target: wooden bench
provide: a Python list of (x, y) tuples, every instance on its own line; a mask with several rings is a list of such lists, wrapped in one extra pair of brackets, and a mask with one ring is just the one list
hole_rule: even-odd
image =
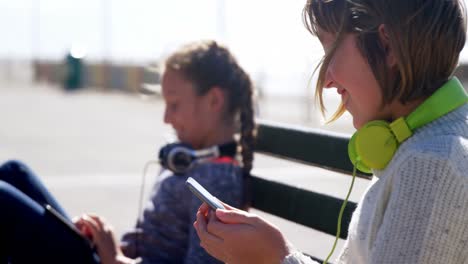
[[(349, 137), (335, 133), (264, 121), (259, 121), (258, 136), (256, 148), (256, 152), (280, 158), (302, 163), (352, 175), (353, 167), (348, 157), (347, 148)], [(326, 233), (336, 237), (338, 215), (344, 200), (314, 192), (273, 181), (252, 174), (251, 181), (252, 185), (252, 207), (257, 209)], [(341, 238), (346, 238), (348, 226), (352, 213), (356, 207), (356, 203), (348, 201), (342, 220)], [(358, 172), (357, 177), (371, 180), (371, 175)], [(312, 259), (322, 262), (319, 258), (311, 256)]]

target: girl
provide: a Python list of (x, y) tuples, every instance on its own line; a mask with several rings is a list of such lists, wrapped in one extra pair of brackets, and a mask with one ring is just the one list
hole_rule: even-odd
[[(349, 236), (337, 262), (348, 263), (468, 263), (468, 118), (467, 94), (456, 78), (452, 76), (465, 43), (466, 29), (462, 4), (456, 0), (308, 0), (304, 9), (304, 16), (308, 30), (320, 39), (325, 51), (317, 83), (317, 96), (323, 111), (322, 88), (336, 88), (342, 99), (341, 106), (331, 119), (336, 120), (345, 110), (351, 113), (357, 131), (350, 142), (350, 156), (356, 167), (365, 171), (371, 168), (376, 176), (359, 203), (349, 227)], [(298, 252), (274, 226), (257, 216), (228, 206), (227, 210), (209, 211), (205, 204), (200, 207), (195, 225), (203, 246), (210, 254), (228, 263), (314, 263), (309, 258)], [(381, 146), (374, 142), (368, 144), (373, 147), (363, 152), (360, 143), (382, 138)]]
[[(251, 80), (226, 48), (213, 41), (202, 41), (185, 46), (171, 55), (165, 62), (165, 70), (162, 76), (162, 92), (166, 107), (164, 115), (164, 121), (174, 127), (182, 147), (207, 151), (213, 147), (217, 148), (220, 154), (193, 164), (182, 173), (178, 170), (174, 173), (164, 168), (149, 204), (134, 230), (123, 235), (121, 246), (117, 242), (109, 225), (101, 217), (90, 215), (82, 215), (75, 223), (81, 233), (90, 239), (102, 264), (126, 263), (220, 263), (200, 248), (200, 242), (192, 225), (201, 202), (185, 187), (185, 182), (188, 177), (193, 177), (218, 197), (240, 207), (247, 207), (247, 191), (244, 187), (249, 173), (252, 167), (255, 130), (252, 99), (253, 91)], [(93, 251), (79, 236), (75, 234), (59, 219), (67, 216), (47, 191), (24, 165), (13, 162), (5, 165), (11, 167), (7, 175), (18, 174), (15, 179), (26, 179), (28, 189), (14, 187), (19, 180), (14, 180), (9, 183), (0, 181), (0, 205), (9, 207), (9, 217), (0, 221), (1, 239), (6, 247), (0, 247), (0, 258), (16, 263), (100, 263)], [(44, 208), (42, 204), (50, 204), (59, 212), (51, 212)], [(47, 200), (29, 193), (46, 193)], [(239, 143), (235, 142), (235, 135), (240, 128)], [(237, 155), (238, 148), (242, 159), (238, 161)], [(19, 176), (20, 171), (28, 171)], [(164, 148), (164, 152), (173, 145)]]
[(179, 140), (197, 150), (218, 146), (227, 150), (234, 140), (234, 136), (240, 125), (240, 145), (242, 160), (242, 168), (234, 158), (236, 151), (235, 143), (231, 153), (224, 153), (223, 157), (199, 164), (182, 175), (172, 175), (163, 179), (144, 214), (143, 218), (139, 221), (135, 230), (123, 236), (123, 252), (130, 257), (142, 257), (147, 263), (214, 263), (214, 259), (202, 249), (195, 231), (192, 227), (200, 202), (184, 185), (188, 177), (193, 177), (218, 197), (223, 197), (240, 206), (247, 206), (247, 191), (243, 188), (246, 183), (246, 177), (252, 168), (253, 146), (255, 131), (252, 97), (253, 89), (249, 76), (245, 73), (227, 49), (213, 41), (204, 41), (190, 44), (177, 51), (166, 60), (164, 72), (162, 76), (162, 93), (166, 106), (163, 120), (173, 127)]

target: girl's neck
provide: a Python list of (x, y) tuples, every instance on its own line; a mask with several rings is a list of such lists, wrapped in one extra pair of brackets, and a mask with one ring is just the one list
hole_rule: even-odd
[(200, 148), (205, 148), (229, 142), (234, 140), (235, 128), (232, 126), (220, 126), (215, 129), (211, 135), (207, 135), (207, 136), (200, 146)]

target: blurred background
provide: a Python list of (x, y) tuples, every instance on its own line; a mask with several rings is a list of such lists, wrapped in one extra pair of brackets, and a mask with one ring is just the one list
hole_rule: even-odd
[[(164, 104), (158, 95), (159, 73), (153, 69), (171, 52), (187, 42), (203, 39), (214, 39), (227, 45), (243, 67), (250, 73), (257, 89), (257, 116), (261, 118), (350, 134), (354, 131), (348, 114), (335, 123), (326, 125), (313, 100), (314, 80), (312, 73), (323, 54), (320, 43), (307, 32), (302, 22), (302, 10), (305, 0), (274, 1), (178, 0), (164, 1), (158, 0), (0, 0), (0, 105), (0, 161), (19, 159), (30, 165), (41, 177), (71, 215), (91, 212), (104, 216), (115, 226), (118, 235), (134, 225), (137, 214), (139, 193), (144, 182), (144, 196), (147, 197), (159, 168), (152, 165), (144, 181), (142, 173), (145, 163), (156, 158), (157, 151), (165, 142), (170, 129), (162, 121)], [(345, 197), (350, 178), (338, 174), (257, 155), (254, 172), (288, 183), (339, 197)], [(331, 246), (332, 238), (257, 211), (281, 227), (298, 247), (314, 255), (324, 257)], [(333, 90), (324, 93), (330, 115), (339, 104), (340, 99)], [(461, 54), (461, 64), (456, 74), (464, 83), (467, 79), (465, 67), (468, 56), (466, 49)], [(367, 185), (365, 181), (358, 180), (351, 199), (356, 201)]]

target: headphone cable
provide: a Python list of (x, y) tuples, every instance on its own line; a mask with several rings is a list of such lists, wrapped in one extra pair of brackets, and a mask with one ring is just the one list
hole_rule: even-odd
[(329, 254), (322, 264), (327, 264), (335, 249), (341, 233), (341, 223), (343, 215), (345, 209), (352, 190), (353, 188), (356, 176), (356, 168), (358, 165), (360, 158), (359, 160), (359, 156), (356, 161), (356, 164), (354, 164), (352, 177), (353, 176), (348, 192), (344, 201), (343, 202), (339, 213), (337, 225), (337, 231), (334, 243), (332, 248)]
[[(144, 192), (146, 179), (147, 170), (151, 164), (159, 164), (159, 162), (155, 160), (150, 160), (145, 163), (144, 168), (142, 174), (142, 181), (140, 187), (140, 191), (138, 204), (138, 208), (136, 222), (136, 228), (138, 225), (138, 223), (142, 214)], [(138, 243), (141, 232), (139, 230), (136, 234), (137, 238), (135, 240), (135, 250), (134, 254), (136, 257), (136, 255), (138, 248)], [(156, 179), (156, 183), (159, 177), (159, 174), (157, 174)]]
[[(144, 193), (146, 178), (147, 171), (150, 165), (153, 164), (159, 164), (159, 162), (155, 160), (150, 160), (145, 163), (145, 164), (142, 175), (142, 182), (140, 186), (140, 190), (138, 206), (137, 218), (137, 222), (139, 218), (140, 219), (142, 212), (143, 201)], [(158, 175), (155, 177), (159, 177), (159, 173)]]

